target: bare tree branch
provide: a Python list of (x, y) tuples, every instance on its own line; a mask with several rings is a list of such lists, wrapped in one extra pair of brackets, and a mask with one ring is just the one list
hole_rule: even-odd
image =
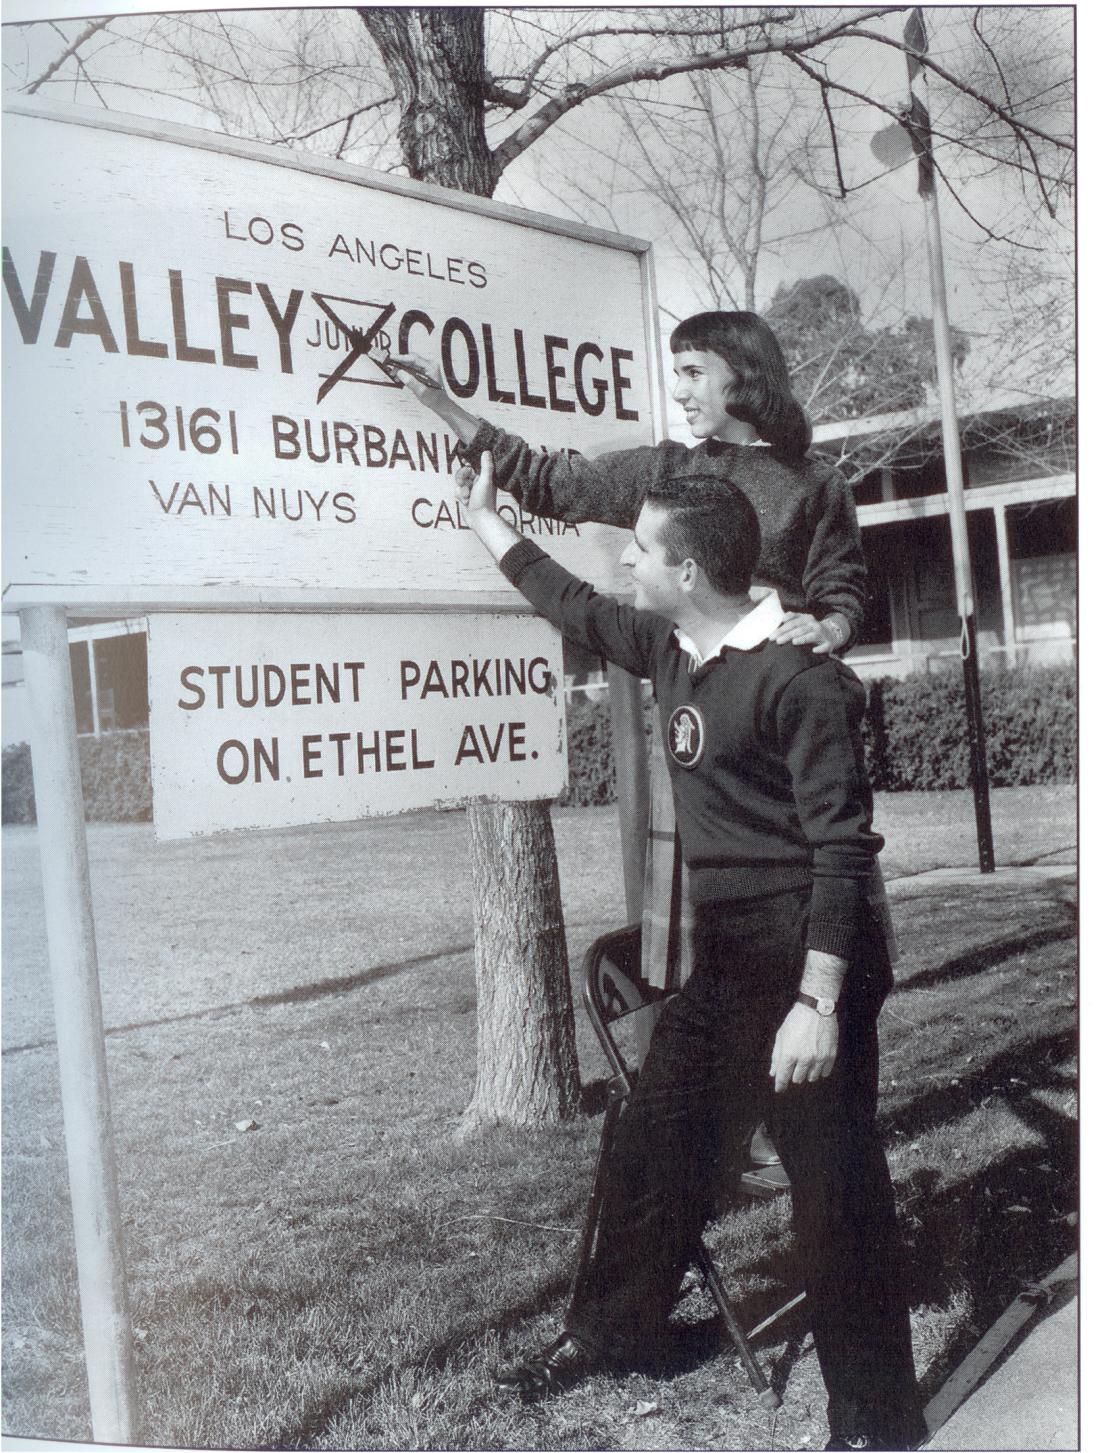
[(39, 77), (23, 88), (27, 94), (34, 94), (44, 82), (50, 79), (70, 57), (74, 55), (91, 37), (108, 26), (114, 17), (106, 16), (90, 23), (81, 33), (47, 68)]
[(822, 104), (825, 115), (828, 122), (840, 199), (844, 199), (847, 194), (847, 189), (843, 174), (836, 127), (829, 100), (828, 88), (823, 82), (820, 87)]
[(963, 212), (991, 241), (1012, 242), (1016, 246), (1039, 253), (1043, 252), (1045, 248), (1027, 243), (1018, 238), (1011, 238), (995, 232), (986, 224), (981, 221), (966, 204), (949, 178), (933, 157), (932, 162), (936, 174)]
[(983, 33), (982, 26), (982, 8), (976, 8), (972, 16), (972, 28), (976, 37), (995, 68), (1005, 94), (1006, 103), (1012, 106), (1012, 99), (1009, 86), (999, 59)]
[(1058, 148), (1071, 152), (1075, 150), (1073, 142), (1055, 136), (1018, 118), (944, 68), (928, 55), (915, 53), (903, 42), (897, 41), (886, 35), (861, 29), (857, 26), (846, 32), (847, 35), (869, 39), (901, 51), (920, 63), (923, 67), (937, 75), (961, 93), (969, 96), (1008, 124), (1014, 132), (1021, 133), (1025, 132)]
[[(899, 125), (904, 125), (907, 113), (904, 109), (899, 111), (853, 88), (832, 79), (810, 65), (799, 55), (787, 53), (787, 58), (815, 81), (818, 85), (847, 95), (881, 112)], [(1036, 173), (1032, 167), (989, 153), (974, 145), (966, 138), (957, 136), (930, 125), (929, 136), (965, 148), (973, 154), (1011, 168), (1029, 176), (1035, 176), (1041, 186), (1043, 180), (1057, 182), (1057, 178), (1051, 177), (1044, 173)], [(867, 183), (848, 185), (848, 191), (854, 191)], [(937, 171), (942, 174), (942, 170), (933, 158)]]
[(309, 139), (329, 129), (346, 124), (344, 140), (341, 144), (341, 151), (346, 144), (347, 136), (352, 122), (360, 116), (394, 102), (396, 98), (391, 94), (358, 108), (346, 114), (325, 122), (307, 131), (291, 135), (283, 135), (279, 139), (282, 144), (291, 144)]
[(689, 72), (744, 67), (752, 57), (776, 52), (791, 56), (820, 45), (830, 39), (849, 34), (861, 22), (893, 13), (904, 7), (889, 6), (858, 12), (815, 30), (800, 39), (778, 42), (766, 40), (734, 49), (726, 48), (648, 63), (630, 64), (604, 73), (587, 81), (568, 84), (557, 97), (550, 101), (495, 149), (493, 154), (498, 171), (502, 170), (572, 109), (597, 96), (631, 83), (647, 80), (658, 81)]
[[(653, 39), (656, 33), (652, 26), (627, 28), (606, 26), (573, 32), (561, 38), (545, 48), (533, 61), (523, 78), (524, 84), (520, 90), (504, 92), (510, 99), (502, 104), (513, 104), (514, 100), (522, 96), (521, 107), (529, 102), (534, 92), (536, 78), (550, 59), (564, 49), (585, 40), (609, 37), (638, 36)], [(659, 32), (662, 39), (679, 37), (696, 39), (712, 35), (726, 36), (732, 31), (758, 29), (770, 25), (788, 23), (796, 13), (791, 10), (768, 12), (754, 20), (713, 27), (662, 27)]]

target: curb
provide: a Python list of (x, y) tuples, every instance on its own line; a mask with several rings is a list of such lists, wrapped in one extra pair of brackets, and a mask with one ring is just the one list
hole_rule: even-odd
[[(1025, 1288), (1008, 1307), (936, 1393), (923, 1411), (929, 1437), (922, 1447), (947, 1448), (957, 1445), (942, 1436), (942, 1430), (992, 1371), (1010, 1344), (1017, 1343), (1001, 1367), (1021, 1356), (1028, 1336), (1016, 1341), (1040, 1309), (1049, 1310), (1058, 1299), (1066, 1306), (1076, 1299), (1078, 1282), (1078, 1253), (1073, 1253), (1045, 1278)], [(1013, 1449), (1026, 1446), (1075, 1448), (1076, 1426), (1067, 1442), (1055, 1441), (1026, 1445), (1011, 1437), (993, 1443), (986, 1441), (975, 1444), (973, 1438), (959, 1446)], [(999, 1425), (1013, 1419), (1013, 1402), (999, 1402), (993, 1422)], [(1060, 1406), (1052, 1411), (1052, 1422), (1063, 1422), (1067, 1415)], [(1076, 1372), (1078, 1362), (1075, 1344), (1069, 1366)], [(1023, 1379), (1020, 1390), (1032, 1388), (1032, 1380)], [(1059, 1339), (1068, 1334), (1059, 1330)]]

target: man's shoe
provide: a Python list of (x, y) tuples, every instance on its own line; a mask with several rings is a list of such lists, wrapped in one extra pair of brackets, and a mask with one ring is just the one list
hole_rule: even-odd
[(901, 1453), (918, 1445), (907, 1438), (900, 1439), (888, 1437), (884, 1439), (870, 1434), (849, 1434), (845, 1436), (833, 1433), (825, 1446), (826, 1452), (841, 1453), (845, 1450), (862, 1450), (862, 1453)]
[(532, 1402), (568, 1388), (603, 1369), (604, 1360), (568, 1333), (563, 1333), (552, 1344), (512, 1367), (498, 1370), (493, 1380), (497, 1387), (515, 1394), (524, 1402)]
[(751, 1137), (748, 1155), (752, 1167), (765, 1167), (778, 1166), (782, 1163), (779, 1154), (764, 1124), (759, 1124), (755, 1129)]

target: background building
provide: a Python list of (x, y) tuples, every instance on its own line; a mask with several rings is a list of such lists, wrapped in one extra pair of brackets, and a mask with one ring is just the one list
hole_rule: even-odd
[[(1074, 401), (1065, 398), (1042, 404), (979, 410), (960, 418), (966, 503), (978, 625), (979, 659), (983, 667), (1054, 664), (1075, 659), (1077, 548)], [(890, 454), (891, 463), (865, 472), (854, 487), (869, 574), (870, 606), (860, 641), (847, 658), (862, 676), (905, 676), (958, 658), (958, 631), (945, 478), (938, 419), (929, 408), (903, 414), (819, 425), (814, 446), (837, 457), (845, 469), (858, 473), (861, 453)]]

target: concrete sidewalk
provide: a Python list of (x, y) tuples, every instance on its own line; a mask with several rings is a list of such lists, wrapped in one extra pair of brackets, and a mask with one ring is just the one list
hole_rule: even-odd
[(1039, 1309), (993, 1365), (993, 1369), (966, 1397), (923, 1446), (935, 1450), (1058, 1450), (1079, 1448), (1078, 1355), (1078, 1293), (1074, 1284), (1057, 1296), (1049, 1310)]
[(976, 867), (947, 867), (932, 869), (886, 880), (888, 898), (902, 900), (932, 892), (947, 885), (974, 884), (984, 886), (1020, 886), (1042, 882), (1074, 882), (1078, 871), (1074, 852), (1073, 861), (1054, 863), (1047, 862), (1024, 865), (1009, 865), (996, 868), (994, 873), (984, 874)]

